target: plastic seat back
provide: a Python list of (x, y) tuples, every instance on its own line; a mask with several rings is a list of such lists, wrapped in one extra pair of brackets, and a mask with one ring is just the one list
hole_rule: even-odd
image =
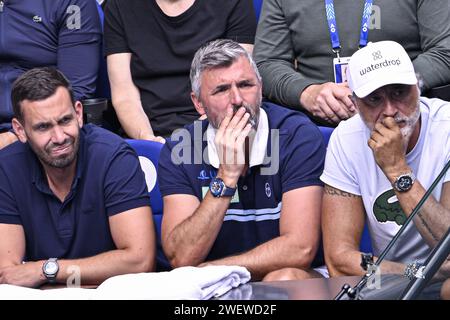
[(263, 0), (253, 0), (253, 4), (255, 11), (255, 13), (257, 21), (258, 21), (258, 20), (260, 16)]
[(171, 270), (171, 267), (163, 251), (161, 241), (161, 226), (163, 211), (163, 202), (157, 178), (157, 170), (160, 152), (163, 146), (161, 143), (152, 141), (127, 139), (127, 142), (136, 152), (139, 157), (140, 164), (144, 173), (150, 197), (150, 204), (152, 211), (156, 231), (157, 243), (157, 271)]

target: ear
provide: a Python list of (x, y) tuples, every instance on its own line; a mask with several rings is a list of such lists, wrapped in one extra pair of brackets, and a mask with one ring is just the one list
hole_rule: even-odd
[(202, 103), (199, 99), (194, 93), (195, 92), (191, 92), (190, 97), (191, 95), (191, 99), (197, 111), (201, 116), (206, 114), (205, 108), (204, 108)]
[(76, 101), (74, 105), (74, 109), (76, 114), (77, 121), (80, 128), (82, 128), (83, 124), (83, 107), (81, 102), (80, 101)]
[(26, 143), (27, 141), (27, 137), (25, 132), (24, 127), (21, 123), (17, 118), (13, 118), (12, 121), (12, 126), (16, 135), (22, 143)]

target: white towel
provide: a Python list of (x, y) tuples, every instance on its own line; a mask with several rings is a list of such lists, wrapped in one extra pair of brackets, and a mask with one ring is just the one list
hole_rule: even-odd
[(207, 266), (202, 268), (194, 267), (183, 267), (175, 269), (169, 272), (131, 274), (116, 276), (111, 278), (102, 283), (97, 289), (96, 299), (189, 299), (204, 300), (219, 296), (227, 292), (231, 289), (247, 282), (250, 280), (250, 273), (246, 268), (237, 266)]
[(207, 266), (202, 268), (194, 267), (181, 267), (168, 272), (131, 274), (121, 275), (110, 278), (105, 281), (96, 289), (66, 288), (45, 290), (33, 289), (9, 285), (0, 285), (0, 300), (20, 299), (31, 300), (74, 300), (78, 299), (89, 300), (97, 300), (164, 299), (184, 299), (205, 300), (222, 295), (241, 284), (247, 283), (250, 279), (250, 273), (246, 268), (237, 266)]

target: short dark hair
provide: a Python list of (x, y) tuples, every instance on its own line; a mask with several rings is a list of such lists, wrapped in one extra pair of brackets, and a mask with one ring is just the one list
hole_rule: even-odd
[(52, 67), (44, 67), (40, 68), (35, 68), (26, 72), (16, 79), (12, 86), (11, 97), (14, 115), (18, 120), (23, 120), (23, 113), (21, 107), (21, 102), (25, 100), (36, 101), (45, 100), (54, 94), (59, 87), (65, 87), (68, 91), (73, 105), (74, 103), (73, 91), (69, 82), (62, 72)]

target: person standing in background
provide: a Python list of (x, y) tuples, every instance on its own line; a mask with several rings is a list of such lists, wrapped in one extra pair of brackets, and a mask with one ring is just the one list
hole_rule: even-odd
[(189, 74), (190, 64), (197, 49), (208, 41), (220, 38), (233, 39), (252, 51), (256, 26), (256, 21), (252, 0), (171, 0), (142, 1), (138, 0), (109, 0), (105, 10), (105, 52), (107, 56), (108, 72), (112, 93), (112, 101), (121, 125), (128, 136), (135, 139), (154, 140), (164, 142), (164, 138), (170, 135), (174, 129), (180, 128), (196, 119), (198, 115), (190, 99)]
[(20, 1), (10, 0), (0, 0), (0, 144), (0, 149), (18, 139), (11, 130), (11, 121), (13, 114), (10, 95), (12, 84), (21, 74), (35, 67), (53, 66), (62, 71), (72, 84), (75, 98), (77, 100), (91, 98), (95, 93), (102, 33), (96, 2), (92, 0), (24, 0)]
[(306, 112), (315, 122), (322, 125), (335, 126), (341, 121), (353, 116), (357, 110), (349, 97), (352, 93), (345, 81), (345, 69), (349, 58), (359, 47), (363, 47), (370, 41), (392, 40), (401, 44), (406, 50), (414, 65), (415, 70), (422, 76), (424, 91), (434, 87), (450, 83), (450, 25), (448, 21), (450, 14), (450, 0), (405, 0), (401, 1), (381, 0), (323, 0), (264, 0), (255, 40), (254, 57), (263, 79), (264, 96), (270, 100), (281, 105)]

